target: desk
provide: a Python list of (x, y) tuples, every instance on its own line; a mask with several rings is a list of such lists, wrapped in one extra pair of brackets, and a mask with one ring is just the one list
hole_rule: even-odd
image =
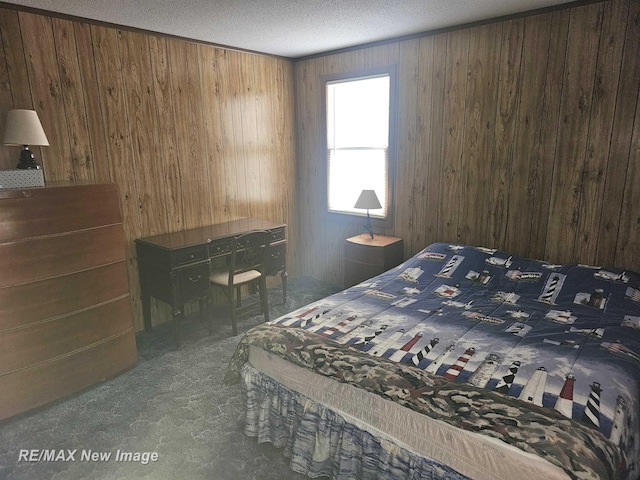
[(281, 274), (283, 285), (283, 300), (286, 300), (286, 242), (285, 229), (287, 225), (259, 219), (245, 218), (243, 219), (187, 230), (137, 239), (136, 246), (139, 271), (142, 303), (145, 331), (151, 331), (152, 327), (150, 305), (151, 296), (167, 303), (171, 306), (173, 324), (176, 341), (179, 345), (178, 317), (182, 315), (184, 303), (199, 300), (201, 314), (205, 309), (210, 296), (209, 273), (211, 268), (224, 263), (230, 254), (231, 240), (237, 235), (255, 230), (267, 230), (271, 235), (270, 256), (266, 270), (268, 275)]

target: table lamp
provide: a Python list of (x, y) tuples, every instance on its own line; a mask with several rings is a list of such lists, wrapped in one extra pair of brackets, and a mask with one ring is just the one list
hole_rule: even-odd
[(369, 212), (370, 209), (378, 209), (382, 208), (378, 198), (374, 190), (368, 190), (364, 189), (361, 193), (357, 201), (354, 206), (354, 208), (363, 209), (367, 209), (367, 221), (364, 227), (366, 231), (370, 234), (371, 238), (374, 239)]
[(29, 147), (30, 145), (43, 146), (50, 146), (36, 111), (32, 110), (19, 109), (15, 109), (8, 112), (6, 121), (3, 144), (7, 146), (13, 146), (22, 145), (23, 147), (17, 169), (40, 169), (41, 167), (36, 161), (34, 156)]

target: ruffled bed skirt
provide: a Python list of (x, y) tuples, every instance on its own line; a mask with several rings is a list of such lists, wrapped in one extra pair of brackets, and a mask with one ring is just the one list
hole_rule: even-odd
[(247, 363), (242, 368), (243, 385), (246, 396), (246, 413), (245, 434), (257, 438), (259, 443), (269, 442), (278, 448), (283, 448), (285, 457), (292, 459), (290, 465), (294, 471), (312, 478), (327, 476), (333, 479), (363, 480), (367, 479), (394, 480), (406, 479), (425, 480), (463, 480), (467, 478), (446, 466), (407, 450), (388, 440), (372, 434), (347, 421), (339, 414), (307, 397), (285, 387), (268, 376), (259, 372)]

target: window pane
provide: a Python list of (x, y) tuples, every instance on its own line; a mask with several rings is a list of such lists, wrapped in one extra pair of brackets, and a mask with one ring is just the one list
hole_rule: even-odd
[(328, 84), (328, 146), (338, 148), (363, 147), (388, 147), (389, 111), (389, 90), (390, 80), (388, 76)]
[(371, 217), (386, 217), (386, 211), (387, 149), (359, 149), (357, 150), (329, 150), (329, 190), (328, 194), (329, 210), (350, 213), (362, 214), (367, 212), (360, 209), (355, 209), (354, 206), (360, 194), (363, 189), (374, 189), (383, 208), (378, 210), (370, 210)]

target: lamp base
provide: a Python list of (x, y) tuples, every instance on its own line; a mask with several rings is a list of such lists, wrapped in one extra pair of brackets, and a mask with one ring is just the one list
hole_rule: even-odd
[(368, 232), (372, 240), (374, 237), (374, 235), (372, 229), (371, 220), (369, 215), (369, 211), (367, 209), (367, 221), (365, 225), (364, 224), (364, 229)]
[(28, 145), (24, 145), (20, 155), (19, 163), (16, 167), (17, 169), (26, 170), (38, 170), (42, 167), (37, 163), (33, 154), (29, 149)]

